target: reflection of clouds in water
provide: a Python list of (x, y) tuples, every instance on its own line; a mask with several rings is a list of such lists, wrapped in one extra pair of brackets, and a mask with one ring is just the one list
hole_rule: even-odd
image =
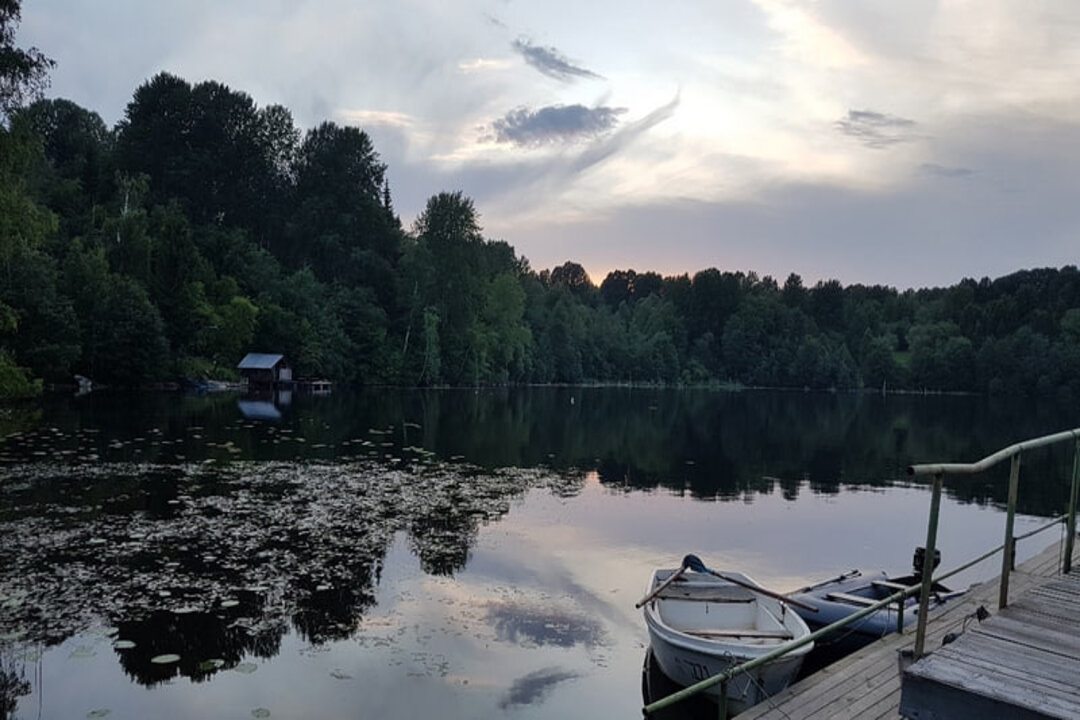
[(500, 641), (521, 644), (550, 645), (561, 647), (571, 647), (580, 644), (590, 648), (603, 643), (605, 635), (604, 629), (600, 622), (585, 615), (563, 609), (512, 602), (490, 604), (486, 617), (487, 621), (492, 625)]
[(557, 684), (564, 681), (580, 677), (580, 673), (555, 667), (549, 667), (530, 673), (515, 680), (505, 695), (499, 702), (500, 709), (507, 709), (514, 706), (535, 704), (543, 700), (544, 696)]

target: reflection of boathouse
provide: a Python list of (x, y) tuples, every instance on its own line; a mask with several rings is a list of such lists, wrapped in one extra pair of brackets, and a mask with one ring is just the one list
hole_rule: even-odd
[(263, 421), (271, 421), (275, 422), (281, 420), (284, 412), (292, 403), (292, 390), (269, 390), (249, 392), (243, 396), (237, 399), (237, 407), (244, 418), (248, 420)]
[(247, 382), (249, 387), (256, 387), (271, 388), (281, 385), (291, 385), (293, 380), (291, 367), (282, 354), (256, 353), (248, 353), (237, 366), (240, 375)]

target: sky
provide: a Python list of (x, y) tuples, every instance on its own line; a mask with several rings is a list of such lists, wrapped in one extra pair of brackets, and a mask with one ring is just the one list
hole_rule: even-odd
[(1080, 249), (1080, 4), (1074, 1), (725, 0), (718, 2), (455, 0), (26, 0), (18, 43), (37, 46), (57, 61), (49, 93), (97, 111), (110, 126), (120, 119), (135, 87), (161, 70), (194, 82), (213, 78), (250, 94), (259, 105), (283, 103), (303, 129), (327, 119), (365, 129), (386, 163), (396, 208), (409, 227), (431, 194), (459, 189), (475, 200), (486, 236), (508, 241), (538, 269), (575, 260), (598, 282), (613, 268), (679, 273), (711, 267), (785, 277), (913, 287), (953, 284), (964, 277), (995, 277), (1023, 268), (1076, 264)]

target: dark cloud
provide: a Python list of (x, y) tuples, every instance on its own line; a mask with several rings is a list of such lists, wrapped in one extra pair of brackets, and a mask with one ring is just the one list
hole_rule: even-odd
[(505, 695), (499, 702), (500, 709), (507, 709), (514, 706), (529, 705), (542, 701), (545, 695), (558, 683), (579, 677), (579, 673), (555, 667), (549, 667), (528, 674), (515, 680)]
[(483, 13), (484, 18), (493, 26), (500, 29), (508, 29), (508, 26), (496, 16), (490, 13)]
[(914, 120), (867, 110), (849, 110), (846, 117), (836, 122), (837, 129), (844, 134), (857, 140), (871, 149), (882, 149), (899, 143), (908, 142), (917, 138), (914, 129), (917, 124)]
[(924, 163), (918, 167), (923, 173), (937, 177), (948, 178), (959, 178), (968, 177), (974, 174), (974, 171), (969, 168), (961, 167), (946, 166), (935, 163)]
[(598, 137), (613, 129), (618, 122), (618, 115), (625, 113), (627, 109), (602, 106), (591, 108), (579, 104), (546, 106), (535, 110), (526, 107), (516, 108), (492, 123), (495, 141), (525, 146), (570, 142)]
[(575, 64), (555, 48), (535, 45), (528, 39), (520, 38), (512, 42), (512, 48), (520, 54), (527, 63), (543, 74), (563, 82), (571, 82), (579, 78), (594, 79), (603, 79), (601, 75)]

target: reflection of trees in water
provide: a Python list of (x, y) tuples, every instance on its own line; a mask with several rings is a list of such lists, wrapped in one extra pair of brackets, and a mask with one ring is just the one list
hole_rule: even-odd
[[(179, 614), (167, 611), (156, 611), (141, 619), (118, 623), (118, 637), (135, 643), (135, 647), (116, 651), (124, 672), (142, 685), (152, 686), (179, 675), (196, 681), (206, 680), (218, 671), (233, 668), (246, 656), (269, 658), (277, 654), (286, 629), (284, 622), (253, 632), (242, 625), (245, 610), (219, 609), (212, 613), (196, 612)], [(165, 654), (179, 654), (180, 661), (168, 664), (153, 664), (150, 659)]]
[[(450, 574), (463, 566), (480, 525), (506, 513), (511, 497), (540, 484), (564, 490), (580, 481), (534, 471), (478, 472), (474, 469), (435, 465), (404, 471), (368, 462), (333, 465), (238, 463), (224, 467), (109, 465), (78, 469), (45, 465), (14, 467), (10, 484), (0, 487), (0, 496), (10, 495), (17, 512), (0, 521), (0, 532), (12, 540), (0, 546), (0, 582), (15, 606), (0, 617), (0, 634), (20, 630), (34, 640), (55, 643), (105, 618), (119, 625), (119, 638), (136, 642), (134, 647), (117, 651), (126, 672), (143, 684), (154, 684), (179, 674), (196, 679), (236, 664), (244, 655), (273, 656), (289, 623), (312, 644), (350, 636), (373, 599), (383, 557), (396, 531), (410, 530), (415, 551), (427, 572)], [(101, 510), (106, 486), (120, 492), (124, 512)], [(153, 665), (149, 659), (166, 653), (182, 656), (177, 664)], [(159, 489), (167, 499), (160, 503), (152, 497)], [(168, 484), (150, 478), (169, 474)]]
[[(50, 406), (49, 420), (73, 437), (73, 428), (101, 426), (103, 433), (82, 436), (107, 458), (238, 457), (265, 460), (314, 457), (407, 455), (410, 448), (422, 447), (444, 459), (459, 455), (480, 466), (596, 470), (610, 487), (647, 488), (660, 486), (697, 497), (728, 498), (780, 488), (785, 497), (794, 498), (805, 488), (817, 493), (835, 493), (848, 484), (879, 486), (905, 478), (905, 467), (912, 462), (976, 459), (1018, 440), (1080, 424), (1074, 411), (1051, 403), (1015, 404), (972, 397), (861, 394), (787, 391), (730, 392), (690, 389), (544, 387), (479, 390), (372, 390), (315, 399), (298, 398), (280, 424), (250, 423), (237, 418), (232, 396), (177, 399), (163, 395), (103, 396), (69, 400), (67, 409)], [(1005, 473), (949, 486), (948, 491), (964, 501), (1003, 503), (1006, 495)], [(1064, 502), (1064, 489), (1042, 481), (1020, 493), (1021, 512), (1053, 514)], [(125, 444), (122, 450), (110, 450), (109, 442), (147, 435), (148, 426), (158, 430), (161, 443)], [(15, 447), (13, 451), (48, 450), (63, 438), (48, 434), (46, 446)]]
[(0, 649), (0, 720), (8, 720), (14, 718), (19, 698), (29, 694), (31, 689), (30, 684), (25, 675), (25, 664), (12, 658), (8, 653)]
[[(872, 394), (753, 391), (737, 392), (627, 388), (522, 388), (475, 393), (458, 391), (372, 395), (371, 411), (381, 417), (412, 419), (422, 425), (423, 444), (445, 455), (460, 454), (479, 464), (596, 469), (602, 482), (612, 487), (639, 488), (663, 487), (698, 497), (736, 498), (747, 493), (772, 492), (778, 485), (786, 498), (794, 499), (803, 487), (817, 493), (837, 493), (844, 486), (881, 486), (906, 479), (907, 464), (940, 460), (975, 460), (1010, 443), (1077, 424), (1077, 418), (1056, 405), (1016, 406), (975, 397), (931, 396), (883, 396)], [(1037, 514), (1055, 513), (1065, 502), (1064, 484), (1042, 480), (1064, 477), (1069, 462), (1032, 458), (1032, 464), (1046, 463), (1020, 496), (1020, 511)], [(950, 485), (948, 491), (961, 501), (1004, 503), (1007, 488), (1004, 474), (994, 473), (973, 482)]]

